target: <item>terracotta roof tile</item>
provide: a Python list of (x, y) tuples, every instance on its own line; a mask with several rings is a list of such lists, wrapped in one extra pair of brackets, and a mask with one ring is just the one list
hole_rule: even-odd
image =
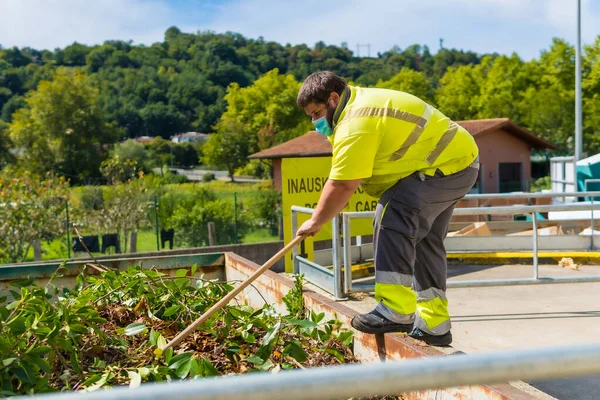
[(531, 148), (542, 149), (556, 149), (557, 147), (553, 144), (535, 135), (526, 129), (516, 124), (510, 118), (497, 118), (493, 119), (483, 119), (477, 120), (457, 121), (457, 123), (463, 127), (474, 136), (476, 136), (495, 129), (502, 129), (507, 132), (514, 135), (528, 144)]
[(326, 138), (315, 131), (311, 131), (306, 134), (270, 148), (251, 155), (249, 158), (261, 158), (265, 159), (274, 158), (304, 157), (325, 156), (331, 156), (332, 152), (332, 148), (329, 142)]
[(458, 121), (456, 122), (468, 131), (473, 135), (499, 127), (503, 124), (510, 122), (510, 118), (496, 118), (492, 119), (486, 119), (474, 120)]

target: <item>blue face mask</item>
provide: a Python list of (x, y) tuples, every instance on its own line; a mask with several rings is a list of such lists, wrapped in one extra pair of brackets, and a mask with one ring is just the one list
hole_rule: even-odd
[(326, 118), (326, 116), (324, 116), (320, 118), (312, 121), (317, 131), (322, 135), (328, 137), (332, 135), (333, 135), (333, 131), (329, 123)]

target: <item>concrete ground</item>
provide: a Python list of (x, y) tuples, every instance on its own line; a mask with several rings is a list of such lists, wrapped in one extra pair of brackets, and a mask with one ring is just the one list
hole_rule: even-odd
[[(453, 350), (470, 354), (491, 351), (549, 347), (559, 345), (594, 343), (600, 341), (600, 282), (588, 283), (532, 285), (471, 288), (453, 288), (448, 290), (449, 307), (452, 318)], [(579, 378), (557, 379), (548, 381), (528, 382), (534, 387), (555, 398), (563, 400), (585, 400), (600, 399), (600, 375)], [(478, 265), (450, 265), (449, 270), (449, 280), (474, 280), (533, 277), (532, 266), (516, 265), (483, 266)], [(539, 277), (550, 277), (600, 275), (600, 266), (580, 266), (578, 271), (553, 265), (544, 265), (539, 268)], [(369, 311), (375, 306), (375, 300), (371, 297), (356, 295), (358, 299), (344, 302), (350, 307), (362, 312)], [(552, 398), (541, 394), (540, 398)]]

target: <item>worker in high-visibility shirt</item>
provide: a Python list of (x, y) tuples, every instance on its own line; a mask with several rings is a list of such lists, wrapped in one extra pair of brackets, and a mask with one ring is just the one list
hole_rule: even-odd
[(357, 315), (352, 321), (352, 327), (367, 333), (406, 332), (412, 337), (437, 346), (449, 345), (452, 340), (446, 293), (447, 263), (443, 241), (447, 233), (449, 221), (456, 203), (468, 193), (478, 178), (478, 147), (469, 132), (417, 97), (404, 92), (382, 89), (348, 86), (344, 80), (329, 71), (315, 72), (304, 80), (296, 101), (312, 119), (317, 131), (328, 138), (332, 145), (332, 167), (313, 216), (298, 229), (297, 234), (314, 234), (344, 208), (359, 185), (370, 195), (379, 198), (374, 221), (374, 259), (376, 275), (375, 294), (378, 305), (369, 313)]

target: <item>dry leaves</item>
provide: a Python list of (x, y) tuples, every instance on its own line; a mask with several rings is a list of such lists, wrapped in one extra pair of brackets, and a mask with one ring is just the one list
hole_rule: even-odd
[(573, 259), (572, 258), (564, 257), (559, 261), (558, 266), (565, 268), (568, 268), (574, 270), (579, 270), (579, 265), (574, 263)]

